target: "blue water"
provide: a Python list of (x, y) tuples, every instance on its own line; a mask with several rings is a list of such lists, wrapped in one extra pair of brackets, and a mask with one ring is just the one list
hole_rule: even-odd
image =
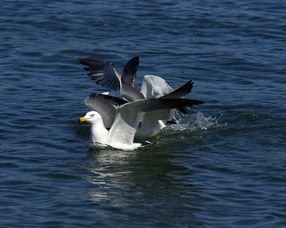
[[(95, 1), (79, 0), (60, 1), (48, 0), (37, 1), (27, 0), (23, 1), (3, 0), (0, 7), (0, 91), (1, 96), (0, 127), (0, 227), (179, 227), (286, 227), (286, 114), (286, 63), (286, 2), (281, 0), (265, 1), (206, 0), (180, 1), (159, 0), (139, 1), (124, 0), (120, 1), (102, 0)], [(140, 56), (140, 66), (138, 70), (136, 83), (139, 87), (142, 77), (146, 74), (162, 75), (175, 89), (191, 78), (194, 82), (194, 88), (189, 98), (205, 100), (205, 104), (195, 107), (189, 115), (179, 116), (180, 124), (163, 131), (158, 140), (153, 140), (154, 144), (136, 151), (127, 152), (110, 149), (89, 149), (89, 125), (78, 125), (74, 122), (88, 110), (82, 102), (89, 93), (106, 91), (87, 78), (77, 58), (90, 57), (112, 61), (120, 70), (128, 59), (136, 55)]]

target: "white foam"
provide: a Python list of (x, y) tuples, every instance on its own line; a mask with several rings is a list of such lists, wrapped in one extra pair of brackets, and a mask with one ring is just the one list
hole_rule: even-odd
[(175, 124), (170, 126), (171, 129), (175, 131), (188, 131), (207, 130), (213, 128), (222, 127), (226, 125), (227, 124), (220, 123), (217, 117), (211, 116), (205, 116), (203, 113), (199, 112), (198, 113), (191, 115), (187, 118), (184, 116), (181, 118), (179, 118), (179, 124)]

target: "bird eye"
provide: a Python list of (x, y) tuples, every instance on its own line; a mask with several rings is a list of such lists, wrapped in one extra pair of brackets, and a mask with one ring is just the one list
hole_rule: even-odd
[(94, 114), (89, 115), (92, 117), (94, 117)]

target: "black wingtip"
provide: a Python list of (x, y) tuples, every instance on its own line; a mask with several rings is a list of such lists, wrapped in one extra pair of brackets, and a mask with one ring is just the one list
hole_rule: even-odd
[(103, 67), (106, 63), (103, 61), (95, 59), (84, 58), (80, 58), (78, 59), (81, 64), (89, 67)]
[(191, 80), (189, 80), (189, 81), (179, 88), (178, 91), (180, 89), (181, 90), (185, 90), (186, 95), (187, 94), (191, 92), (194, 84), (195, 83)]
[(191, 99), (189, 100), (193, 100), (192, 101), (194, 105), (202, 104), (206, 103), (204, 101)]
[(177, 89), (172, 92), (161, 97), (159, 98), (161, 99), (178, 98), (183, 97), (190, 93), (192, 90), (194, 82), (191, 80), (190, 80), (183, 85)]
[(121, 79), (123, 83), (125, 83), (131, 86), (133, 86), (133, 85), (135, 78), (137, 70), (137, 68), (139, 64), (139, 58), (138, 56), (134, 56), (136, 57), (131, 58), (125, 65), (123, 70)]
[(130, 73), (132, 74), (136, 73), (138, 65), (139, 65), (139, 58), (140, 57), (136, 56), (132, 58), (125, 64), (123, 72), (126, 74)]
[(90, 59), (83, 58), (79, 58), (78, 61), (82, 64), (86, 66), (90, 66), (89, 61), (90, 63)]

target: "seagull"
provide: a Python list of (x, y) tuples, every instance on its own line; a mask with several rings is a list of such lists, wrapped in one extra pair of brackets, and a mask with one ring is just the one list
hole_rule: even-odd
[[(116, 112), (119, 106), (127, 103), (128, 102), (120, 98), (104, 94), (93, 93), (85, 99), (85, 105), (92, 110), (99, 112), (102, 117), (105, 128), (110, 129), (115, 118)], [(144, 113), (140, 122), (135, 136), (138, 138), (143, 139), (152, 137), (160, 133), (161, 130), (166, 127), (166, 123), (164, 120), (168, 121), (173, 118), (174, 113), (174, 109), (165, 109), (149, 112)], [(191, 92), (194, 83), (190, 80), (181, 87), (166, 95), (162, 96), (158, 98), (159, 100), (166, 99), (171, 99), (180, 98)], [(205, 102), (193, 100), (195, 104), (200, 104)], [(184, 112), (186, 107), (178, 109)], [(162, 118), (163, 119), (158, 119), (158, 116)]]
[[(160, 110), (152, 112), (145, 113), (141, 122), (140, 123), (140, 127), (135, 136), (142, 139), (152, 137), (160, 133), (160, 131), (166, 127), (167, 125), (177, 123), (175, 116), (175, 109), (170, 109), (166, 110)], [(156, 98), (160, 100), (165, 99), (172, 99), (181, 98), (190, 93), (193, 87), (193, 82), (190, 80), (182, 86), (175, 90), (170, 87), (166, 84), (162, 83), (163, 86), (158, 89), (147, 89), (147, 96), (149, 99)], [(182, 107), (176, 109), (185, 114), (191, 109), (189, 107)], [(142, 85), (144, 89), (144, 83), (149, 81), (151, 79), (155, 79), (164, 82), (166, 80), (156, 76), (147, 79)], [(156, 117), (161, 115), (162, 119), (158, 120)], [(202, 101), (198, 101), (198, 104), (202, 104)], [(148, 95), (149, 91), (152, 93)], [(168, 90), (167, 92), (166, 87)], [(198, 100), (193, 100), (196, 101)]]
[[(156, 112), (156, 118), (154, 115), (154, 119), (160, 120), (164, 119), (164, 116), (158, 115), (157, 111), (177, 108), (190, 107), (190, 106), (203, 103), (202, 101), (179, 98), (170, 99), (172, 98), (160, 99), (141, 99), (134, 101), (125, 103), (120, 105), (116, 108), (117, 102), (112, 96), (101, 94), (92, 94), (92, 97), (99, 97), (99, 102), (97, 103), (102, 105), (98, 107), (97, 111), (88, 111), (85, 116), (80, 118), (78, 122), (83, 122), (88, 121), (91, 125), (91, 137), (92, 145), (107, 145), (120, 150), (135, 150), (142, 146), (142, 143), (134, 143), (134, 138), (139, 125), (143, 118), (145, 113)], [(112, 123), (106, 120), (104, 116), (100, 114), (102, 111), (103, 104), (107, 106), (115, 108), (115, 116)]]
[(87, 75), (98, 84), (106, 88), (113, 90), (119, 90), (123, 98), (128, 101), (133, 101), (138, 99), (151, 98), (156, 98), (167, 94), (175, 90), (162, 78), (158, 76), (154, 75), (145, 75), (142, 81), (141, 92), (136, 88), (134, 84), (135, 79), (138, 65), (139, 65), (139, 57), (135, 56), (128, 61), (125, 65), (122, 73), (118, 72), (115, 67), (113, 63), (103, 61), (96, 59), (79, 58), (80, 63), (84, 65), (84, 70), (88, 71)]
[(86, 66), (84, 70), (88, 71), (88, 75), (91, 79), (96, 81), (96, 83), (106, 88), (113, 90), (119, 90), (123, 98), (129, 101), (134, 101), (140, 99), (145, 99), (144, 95), (134, 86), (134, 82), (137, 70), (139, 63), (139, 57), (136, 56), (130, 59), (125, 65), (122, 73), (118, 72), (114, 66), (111, 62), (107, 62), (95, 59), (89, 59), (81, 58), (79, 59), (80, 63)]

